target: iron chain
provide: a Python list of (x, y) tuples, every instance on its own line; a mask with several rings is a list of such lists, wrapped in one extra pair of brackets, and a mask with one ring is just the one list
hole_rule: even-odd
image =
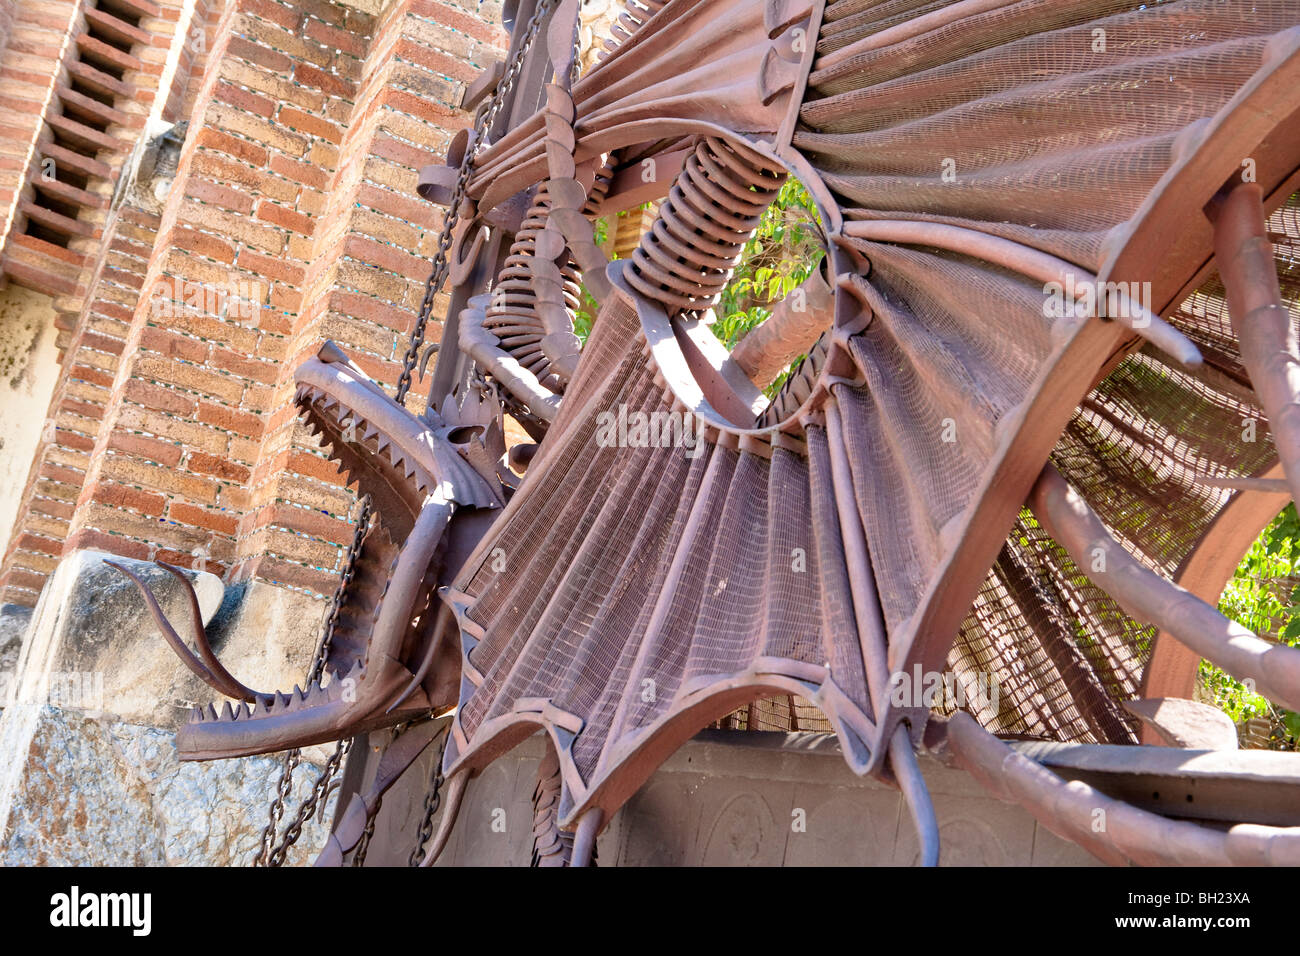
[(417, 842), (408, 859), (408, 865), (412, 867), (418, 866), (423, 858), (426, 844), (433, 834), (433, 819), (439, 809), (441, 788), (443, 781), (442, 766), (450, 723), (443, 732), (441, 740), (431, 773), (429, 786), (426, 795)]
[(343, 759), (350, 751), (352, 742), (350, 738), (339, 741), (313, 785), (312, 791), (299, 807), (294, 819), (286, 830), (280, 844), (272, 850), (266, 865), (273, 867), (283, 866), (289, 850), (297, 841), (305, 824), (320, 807), (323, 812), (331, 782), (339, 770)]
[(368, 848), (374, 833), (377, 817), (382, 805), (382, 797), (377, 800), (373, 813), (368, 814), (366, 823), (361, 837), (355, 850), (351, 863), (352, 867), (363, 867), (368, 852)]
[(480, 112), (460, 164), (458, 178), (448, 205), (448, 210), (431, 264), (431, 268), (417, 320), (413, 329), (396, 390), (396, 400), (403, 405), (412, 382), (413, 372), (418, 360), (434, 301), (445, 280), (448, 269), (447, 258), (453, 239), (453, 233), (459, 223), (476, 157), (487, 133), (495, 122), (523, 68), (528, 53), (546, 18), (559, 0), (541, 0), (528, 23), (517, 50), (485, 109)]
[(272, 854), (275, 838), (292, 786), (292, 775), (301, 760), (301, 750), (293, 749), (285, 753), (281, 775), (277, 785), (277, 793), (270, 806), (268, 824), (262, 832), (259, 852), (254, 861), (254, 866), (269, 866)]
[[(479, 114), (459, 168), (457, 179), (432, 261), (417, 321), (413, 330), (396, 391), (397, 402), (404, 404), (424, 341), (425, 332), (435, 299), (448, 273), (447, 258), (462, 212), (475, 160), (487, 132), (495, 122), (523, 68), (526, 57), (543, 23), (559, 0), (542, 0), (532, 15), (514, 57), (486, 107)], [(288, 750), (255, 865), (280, 867), (313, 812), (322, 805), (330, 783), (351, 746), (351, 740), (340, 740), (277, 847), (275, 839), (292, 786), (292, 774), (301, 761), (300, 749)], [(333, 600), (327, 624), (308, 677), (309, 686), (321, 677), (344, 595), (353, 578), (355, 561), (370, 519), (370, 498), (363, 499), (356, 535), (348, 553), (343, 574)], [(411, 865), (418, 865), (432, 831), (432, 820), (439, 806), (442, 780), (441, 765), (446, 739), (444, 734), (426, 796), (419, 841), (410, 858)], [(353, 863), (362, 864), (374, 829), (375, 814), (370, 815)]]
[[(368, 848), (374, 833), (377, 817), (383, 802), (382, 795), (377, 799), (373, 810), (367, 810), (366, 821), (362, 835), (355, 849), (351, 862), (352, 867), (363, 867), (368, 852)], [(389, 745), (391, 745), (409, 725), (406, 721), (393, 727), (390, 734)]]
[[(447, 276), (447, 258), (460, 218), (475, 160), (487, 132), (495, 122), (523, 67), (528, 52), (557, 0), (542, 0), (532, 15), (517, 50), (485, 109), (480, 111), (460, 165), (459, 172), (432, 262), (417, 321), (413, 330), (397, 387), (396, 400), (404, 405), (423, 342), (433, 303)], [(302, 759), (300, 749), (287, 751), (255, 865), (280, 866), (310, 815), (322, 803), (330, 782), (350, 748), (350, 741), (341, 739), (277, 847), (275, 839), (292, 787), (292, 775)], [(370, 519), (370, 498), (364, 498), (355, 535), (308, 678), (308, 686), (321, 678), (344, 596), (354, 576), (355, 561)], [(423, 848), (432, 833), (432, 819), (440, 801), (442, 751), (441, 747), (425, 802), (420, 842), (412, 856), (412, 865), (419, 862)], [(375, 823), (372, 814), (353, 862), (363, 861)]]
[[(397, 401), (404, 404), (411, 382), (412, 372), (423, 344), (424, 334), (435, 297), (440, 290), (447, 271), (446, 257), (451, 244), (453, 230), (457, 226), (475, 159), (487, 132), (493, 126), (523, 68), (527, 55), (543, 24), (559, 0), (541, 0), (531, 17), (509, 66), (495, 90), (486, 109), (480, 113), (463, 157), (456, 185), (449, 206), (449, 212), (434, 256), (421, 307), (405, 358), (397, 392)], [(448, 731), (444, 731), (431, 773), (416, 844), (407, 861), (412, 868), (422, 861), (426, 845), (433, 833), (433, 820), (440, 806), (443, 779), (442, 766)]]
[[(259, 851), (253, 866), (282, 866), (288, 849), (297, 839), (304, 824), (310, 815), (300, 808), (282, 843), (276, 848), (275, 839), (292, 787), (293, 772), (301, 762), (301, 750), (296, 748), (286, 752), (275, 796), (269, 808), (269, 821), (262, 833)], [(369, 526), (371, 511), (371, 498), (365, 495), (360, 501), (354, 537), (345, 556), (343, 571), (322, 631), (322, 636), (314, 655), (307, 679), (308, 687), (321, 678), (328, 656), (346, 589), (354, 579), (356, 562)], [(326, 768), (339, 766), (345, 751), (344, 740), (340, 742), (327, 762)], [(313, 794), (320, 785), (319, 778), (313, 789)], [(324, 784), (328, 788), (329, 777)]]

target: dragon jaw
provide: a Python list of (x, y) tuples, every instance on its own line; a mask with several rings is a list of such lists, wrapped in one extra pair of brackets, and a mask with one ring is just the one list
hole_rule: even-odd
[(142, 582), (136, 580), (170, 644), (190, 669), (225, 694), (240, 696), (240, 703), (195, 708), (175, 739), (181, 760), (207, 760), (266, 753), (341, 739), (411, 719), (454, 704), (460, 675), (453, 616), (434, 598), (448, 545), (445, 536), (457, 508), (492, 509), (503, 504), (497, 481), (471, 466), (449, 437), (454, 431), (433, 414), (422, 420), (392, 400), (329, 341), (296, 371), (296, 404), (302, 417), (362, 496), (369, 494), (379, 517), (366, 532), (354, 564), (354, 575), (342, 594), (328, 656), (320, 678), (290, 693), (266, 694), (250, 690), (232, 679), (214, 681), (211, 651), (196, 614), (194, 638), (203, 662), (190, 653), (163, 617)]

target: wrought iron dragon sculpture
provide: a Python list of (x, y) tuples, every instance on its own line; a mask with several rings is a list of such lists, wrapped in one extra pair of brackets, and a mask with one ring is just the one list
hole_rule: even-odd
[[(1178, 739), (1177, 702), (1149, 699), (1204, 656), (1287, 707), (1300, 708), (1300, 650), (1255, 636), (1216, 611), (1217, 589), (1258, 531), (1300, 488), (1300, 259), (1300, 5), (1294, 0), (955, 0), (630, 0), (599, 63), (582, 73), (574, 63), (578, 0), (516, 0), (507, 6), (511, 56), (466, 93), (478, 121), (421, 180), (421, 193), (451, 210), (395, 401), (329, 342), (297, 371), (299, 411), (369, 502), (309, 685), (289, 695), (253, 692), (220, 665), (196, 622), (192, 653), (148, 600), (157, 622), (186, 665), (239, 705), (197, 712), (176, 738), (182, 757), (198, 760), (281, 751), (400, 726), (370, 788), (343, 811), (321, 862), (340, 862), (366, 840), (381, 793), (445, 727), (443, 815), (422, 862), (439, 856), (470, 776), (540, 728), (551, 744), (538, 786), (535, 861), (586, 864), (598, 833), (670, 752), (702, 728), (758, 697), (793, 696), (815, 704), (834, 730), (850, 768), (901, 788), (930, 864), (939, 857), (937, 822), (914, 753), (941, 748), (991, 790), (1108, 862), (1300, 864), (1300, 829), (1244, 823), (1220, 830), (1157, 815), (1058, 776), (1009, 748), (1001, 736), (1138, 746), (1144, 721)], [(790, 174), (813, 195), (828, 237), (825, 266), (730, 355), (711, 331), (711, 310), (760, 216)], [(968, 682), (991, 671), (1002, 688), (998, 707), (943, 715), (892, 695), (892, 676), (919, 668)], [(616, 447), (598, 436), (600, 413), (678, 411), (701, 430), (701, 447)], [(660, 199), (656, 221), (630, 257), (609, 262), (593, 238), (594, 219)], [(404, 408), (434, 296), (446, 281), (452, 298), (423, 414)], [(585, 344), (573, 331), (580, 282), (601, 304)], [(503, 416), (512, 415), (535, 440), (506, 451)], [(770, 401), (761, 390), (793, 356), (806, 356)], [(1257, 442), (1240, 442), (1243, 421), (1268, 421)], [(1109, 813), (1105, 833), (1089, 826), (1097, 806)]]

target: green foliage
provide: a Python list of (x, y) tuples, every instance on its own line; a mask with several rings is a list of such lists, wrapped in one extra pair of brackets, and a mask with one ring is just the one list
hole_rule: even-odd
[[(728, 349), (733, 348), (742, 337), (770, 315), (770, 307), (798, 287), (819, 265), (825, 253), (825, 238), (812, 198), (801, 182), (791, 176), (782, 187), (777, 197), (764, 213), (714, 311), (717, 318), (711, 329)], [(774, 396), (790, 373), (788, 368), (765, 390), (769, 397)], [(791, 367), (803, 359), (801, 355)]]
[[(580, 303), (575, 313), (574, 332), (584, 346), (590, 333), (592, 325), (599, 308), (599, 304), (583, 283), (580, 287)], [(609, 234), (609, 224), (605, 218), (600, 218), (595, 221), (594, 230), (594, 242), (599, 246), (605, 243)]]
[[(802, 283), (820, 263), (825, 253), (825, 238), (815, 206), (806, 188), (795, 177), (789, 177), (774, 201), (764, 213), (714, 311), (716, 318), (712, 330), (728, 349), (733, 348), (740, 338), (770, 315), (770, 306), (786, 296)], [(599, 305), (583, 286), (581, 301), (575, 317), (575, 333), (585, 345)], [(612, 225), (602, 218), (597, 221), (595, 238), (598, 245), (604, 242)], [(790, 373), (788, 368), (766, 390), (769, 397), (775, 394)], [(633, 212), (639, 215), (644, 206)]]
[[(1253, 544), (1221, 596), (1219, 608), (1222, 613), (1258, 634), (1275, 635), (1291, 646), (1300, 645), (1300, 588), (1289, 588), (1289, 582), (1300, 574), (1300, 520), (1293, 503), (1279, 515)], [(1300, 740), (1300, 714), (1275, 706), (1208, 661), (1202, 661), (1199, 674), (1202, 685), (1221, 709), (1237, 722), (1256, 717), (1266, 717), (1274, 724), (1273, 737), (1288, 749), (1296, 749)]]

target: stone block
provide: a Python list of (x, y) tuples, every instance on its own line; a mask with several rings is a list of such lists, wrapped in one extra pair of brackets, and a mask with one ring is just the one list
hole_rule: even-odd
[[(24, 660), (16, 663), (15, 692), (31, 702), (53, 703), (79, 710), (110, 713), (127, 722), (167, 729), (179, 727), (195, 703), (221, 702), (222, 696), (190, 673), (163, 640), (133, 583), (103, 562), (106, 556), (127, 566), (149, 584), (172, 626), (187, 643), (191, 632), (189, 601), (178, 580), (154, 564), (85, 550), (64, 557), (37, 610)], [(303, 681), (323, 617), (324, 601), (259, 582), (236, 585), (228, 592), (216, 575), (185, 569), (195, 588), (210, 642), (219, 658), (241, 681), (259, 690), (285, 689)]]
[[(249, 865), (257, 852), (281, 768), (278, 756), (190, 764), (178, 761), (169, 731), (123, 723), (45, 705), (31, 715), (34, 725), (25, 761), (0, 769), (0, 815), (7, 809), (6, 837), (0, 847), (0, 865), (120, 866), (125, 865)], [(309, 865), (328, 837), (329, 825), (313, 815), (287, 857), (287, 865)], [(304, 761), (296, 770), (285, 826), (318, 773), (318, 767)], [(334, 796), (323, 820), (332, 820)]]
[[(906, 866), (916, 864), (918, 839), (899, 791), (874, 780), (857, 778), (844, 763), (833, 735), (705, 731), (674, 753), (616, 815), (598, 839), (598, 862), (608, 866)], [(941, 865), (1096, 865), (1097, 861), (1084, 851), (1052, 835), (1021, 808), (993, 799), (966, 773), (923, 754), (919, 762), (934, 800), (942, 837)], [(499, 759), (469, 785), (461, 813), (438, 865), (528, 865), (532, 835), (516, 823), (530, 820), (530, 800), (546, 740), (536, 734)], [(432, 749), (387, 795), (367, 861), (372, 866), (404, 862), (416, 835), (409, 822), (417, 817), (432, 766)], [(496, 810), (503, 810), (504, 833), (490, 829)]]
[(19, 652), (32, 617), (33, 609), (22, 605), (6, 604), (0, 607), (0, 706), (3, 706), (6, 695), (5, 690), (15, 677)]

